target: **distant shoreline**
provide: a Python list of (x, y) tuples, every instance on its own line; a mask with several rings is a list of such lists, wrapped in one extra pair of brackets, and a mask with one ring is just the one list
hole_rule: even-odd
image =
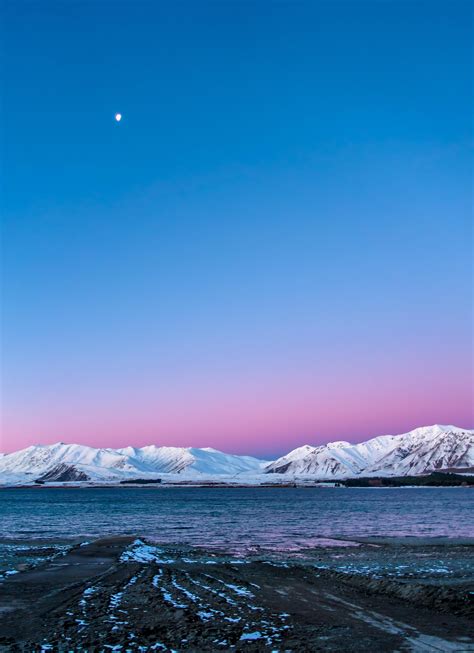
[(158, 488), (183, 487), (206, 488), (257, 488), (261, 489), (284, 488), (317, 488), (321, 489), (336, 488), (340, 489), (357, 488), (387, 488), (410, 487), (474, 487), (474, 475), (465, 475), (448, 472), (432, 472), (431, 474), (415, 476), (381, 477), (360, 477), (341, 479), (320, 479), (312, 477), (298, 476), (291, 478), (283, 478), (272, 480), (272, 474), (266, 475), (265, 480), (256, 478), (254, 482), (233, 482), (232, 478), (182, 479), (170, 479), (165, 476), (153, 479), (139, 478), (133, 478), (108, 483), (76, 480), (76, 481), (51, 482), (36, 480), (31, 484), (21, 483), (17, 485), (0, 485), (0, 489), (17, 488), (76, 488), (147, 487)]
[(130, 489), (142, 490), (146, 489), (155, 490), (185, 489), (238, 490), (246, 489), (251, 490), (326, 490), (330, 489), (347, 490), (368, 490), (433, 489), (453, 488), (468, 489), (474, 488), (474, 482), (451, 485), (424, 485), (420, 484), (416, 485), (340, 485), (340, 486), (304, 483), (300, 484), (285, 484), (263, 485), (219, 483), (162, 483), (130, 484), (124, 485), (117, 483), (90, 485), (92, 484), (71, 485), (0, 485), (0, 490), (93, 490)]

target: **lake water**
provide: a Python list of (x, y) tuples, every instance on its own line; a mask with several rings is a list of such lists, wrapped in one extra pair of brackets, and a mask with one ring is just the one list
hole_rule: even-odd
[(114, 534), (137, 534), (162, 543), (174, 543), (243, 552), (261, 549), (288, 551), (308, 548), (322, 543), (321, 538), (425, 537), (474, 538), (474, 494), (470, 488), (405, 488), (401, 489), (291, 488), (254, 489), (250, 488), (181, 488), (10, 489), (0, 490), (0, 531), (3, 542), (18, 540), (43, 539), (55, 541), (85, 539)]

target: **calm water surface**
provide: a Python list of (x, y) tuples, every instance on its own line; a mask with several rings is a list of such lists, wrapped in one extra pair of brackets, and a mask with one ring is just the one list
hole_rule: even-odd
[(248, 488), (217, 489), (213, 488), (142, 488), (70, 489), (9, 489), (0, 491), (0, 531), (3, 541), (45, 538), (55, 540), (86, 538), (115, 534), (136, 534), (164, 543), (174, 543), (241, 551), (259, 549), (292, 550), (314, 546), (322, 538), (397, 537), (446, 537), (467, 538), (474, 537), (474, 494), (470, 488), (405, 488), (401, 489), (289, 488), (256, 489)]

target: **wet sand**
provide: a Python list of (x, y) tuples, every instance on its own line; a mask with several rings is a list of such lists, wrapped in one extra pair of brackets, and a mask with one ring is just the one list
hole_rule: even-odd
[(429, 567), (433, 559), (453, 557), (468, 561), (473, 547), (443, 546), (394, 547), (389, 544), (374, 546), (368, 543), (356, 548), (320, 548), (309, 560), (279, 556), (241, 558), (187, 548), (159, 547), (128, 537), (113, 537), (74, 547), (67, 553), (5, 578), (0, 584), (0, 651), (182, 651), (360, 651), (474, 651), (472, 575), (462, 572), (452, 579), (437, 579), (435, 573), (397, 577), (370, 571), (392, 556), (409, 560), (412, 554), (425, 559)]

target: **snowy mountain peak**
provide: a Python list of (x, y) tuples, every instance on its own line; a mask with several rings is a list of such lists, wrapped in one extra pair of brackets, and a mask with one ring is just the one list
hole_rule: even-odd
[(10, 454), (6, 454), (0, 458), (0, 483), (33, 481), (37, 479), (50, 481), (85, 480), (100, 482), (110, 482), (133, 478), (155, 478), (162, 474), (184, 474), (191, 477), (205, 474), (209, 475), (220, 474), (233, 475), (248, 472), (260, 473), (264, 461), (248, 456), (237, 456), (223, 453), (213, 449), (146, 446), (142, 448), (128, 447), (117, 449), (96, 448), (74, 444), (56, 443), (52, 445), (35, 445)]
[(266, 469), (266, 473), (305, 474), (312, 475), (322, 479), (345, 478), (360, 475), (375, 475), (396, 476), (424, 474), (440, 470), (451, 470), (474, 471), (474, 431), (466, 430), (450, 425), (435, 425), (420, 427), (400, 435), (388, 435), (378, 436), (362, 443), (352, 444), (342, 441), (316, 447), (307, 446), (298, 448), (268, 465)]

